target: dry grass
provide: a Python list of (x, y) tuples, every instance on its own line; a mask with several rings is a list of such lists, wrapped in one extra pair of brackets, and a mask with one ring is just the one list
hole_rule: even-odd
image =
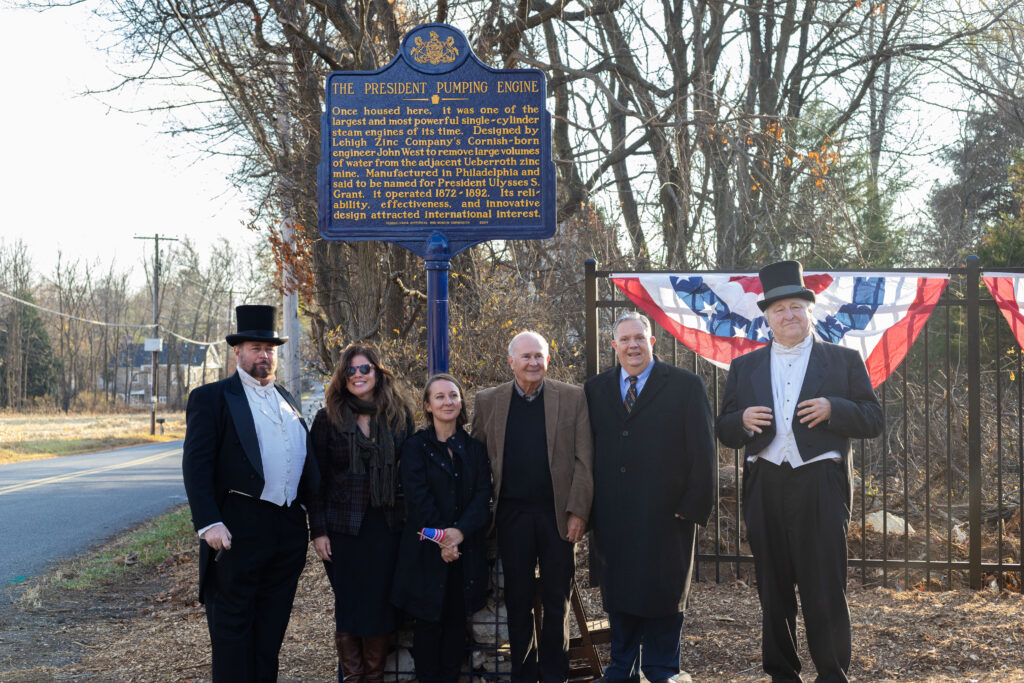
[(158, 417), (166, 418), (163, 434), (150, 435), (150, 414), (146, 412), (111, 414), (83, 413), (79, 414), (0, 414), (0, 464), (98, 451), (146, 443), (183, 438), (185, 429), (184, 412), (158, 413)]
[[(9, 643), (7, 658), (0, 646), (0, 680), (16, 682), (99, 680), (108, 681), (206, 681), (209, 674), (209, 644), (203, 609), (196, 602), (195, 541), (191, 535), (165, 532), (170, 552), (161, 562), (141, 562), (86, 589), (69, 589), (51, 576), (19, 588), (24, 592), (0, 628), (0, 643)], [(1024, 595), (990, 590), (929, 592), (863, 588), (851, 582), (849, 594), (853, 625), (853, 681), (880, 683), (1023, 683), (1024, 627), (1021, 622)], [(700, 682), (761, 683), (767, 680), (760, 668), (759, 608), (756, 591), (742, 582), (695, 584), (683, 634), (683, 665)], [(331, 592), (322, 567), (310, 550), (281, 656), (282, 681), (318, 683), (335, 680)], [(589, 618), (602, 617), (595, 589), (586, 587), (585, 571), (577, 573)], [(813, 666), (801, 644), (806, 680), (813, 680)], [(108, 553), (115, 562), (124, 549), (124, 538)], [(801, 623), (800, 642), (806, 642)]]

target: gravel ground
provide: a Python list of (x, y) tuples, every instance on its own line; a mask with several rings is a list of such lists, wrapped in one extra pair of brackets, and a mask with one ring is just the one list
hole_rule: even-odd
[[(195, 600), (195, 556), (185, 550), (155, 569), (131, 572), (119, 581), (85, 593), (54, 590), (45, 578), (13, 588), (15, 603), (0, 619), (0, 680), (7, 682), (38, 681), (204, 681), (208, 677), (209, 653), (204, 614)], [(865, 588), (851, 583), (849, 594), (854, 630), (852, 677), (855, 681), (999, 682), (1024, 681), (1024, 599), (1020, 594), (993, 590), (929, 592)], [(755, 589), (741, 582), (695, 584), (683, 634), (683, 665), (697, 681), (767, 681), (760, 670), (759, 611)], [(321, 566), (311, 553), (300, 587), (281, 658), (282, 681), (334, 681), (332, 598)], [(602, 617), (595, 589), (581, 590), (590, 620)], [(805, 650), (801, 651), (806, 671), (813, 679), (813, 668)]]

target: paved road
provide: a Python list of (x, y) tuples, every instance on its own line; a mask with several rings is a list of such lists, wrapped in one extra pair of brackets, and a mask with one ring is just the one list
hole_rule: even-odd
[[(181, 472), (181, 440), (85, 455), (69, 456), (0, 466), (0, 588), (19, 582), (42, 571), (54, 561), (74, 555), (130, 526), (157, 515), (186, 500)], [(0, 604), (8, 600), (7, 591), (0, 590)]]

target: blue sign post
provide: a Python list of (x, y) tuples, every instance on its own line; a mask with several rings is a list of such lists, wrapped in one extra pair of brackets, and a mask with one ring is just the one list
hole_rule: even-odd
[(555, 230), (555, 173), (550, 151), (550, 116), (545, 108), (546, 90), (543, 72), (533, 69), (498, 70), (486, 66), (473, 55), (464, 34), (450, 25), (435, 23), (418, 26), (404, 36), (399, 53), (387, 66), (373, 72), (333, 72), (327, 78), (318, 179), (320, 235), (326, 239), (346, 241), (386, 240), (408, 249), (425, 260), (428, 302), (428, 366), (431, 374), (448, 370), (448, 275), (451, 257), (480, 242), (496, 239), (531, 239), (552, 237)]

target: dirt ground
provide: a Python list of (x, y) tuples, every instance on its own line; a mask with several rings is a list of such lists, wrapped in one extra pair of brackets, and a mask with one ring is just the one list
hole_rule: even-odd
[[(15, 602), (0, 612), (0, 680), (10, 683), (45, 681), (206, 681), (209, 674), (209, 649), (202, 607), (195, 602), (195, 553), (186, 550), (153, 569), (128, 572), (124, 578), (88, 592), (55, 590), (45, 578), (7, 589)], [(857, 681), (997, 682), (1024, 681), (1024, 599), (1020, 594), (993, 590), (930, 592), (866, 589), (851, 583), (849, 595), (854, 627), (853, 679)], [(741, 582), (695, 584), (683, 634), (683, 664), (696, 681), (767, 681), (760, 671), (759, 610), (755, 590)], [(311, 553), (299, 589), (281, 660), (282, 681), (334, 681), (332, 602), (322, 567)], [(590, 620), (601, 617), (595, 590), (582, 590)], [(813, 668), (804, 649), (805, 670), (813, 680)]]

